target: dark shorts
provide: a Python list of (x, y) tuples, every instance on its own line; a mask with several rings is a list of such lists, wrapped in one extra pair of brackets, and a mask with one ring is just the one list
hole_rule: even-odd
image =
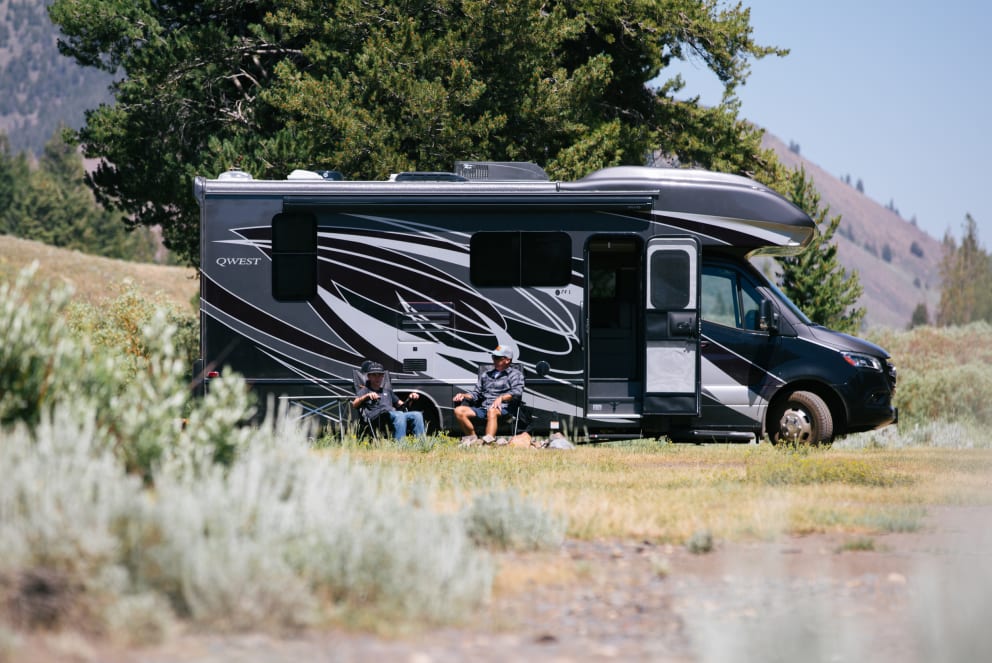
[[(469, 406), (465, 406), (470, 408), (473, 412), (477, 418), (485, 420), (488, 416), (486, 408), (477, 407)], [(501, 416), (507, 414), (506, 404), (501, 404), (500, 409)]]

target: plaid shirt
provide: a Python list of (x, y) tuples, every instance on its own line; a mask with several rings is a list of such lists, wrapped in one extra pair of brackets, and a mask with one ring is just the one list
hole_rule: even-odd
[(474, 403), (481, 403), (482, 409), (488, 409), (500, 395), (509, 393), (516, 398), (522, 398), (525, 383), (523, 373), (518, 369), (512, 366), (504, 371), (499, 371), (494, 368), (480, 375), (479, 379), (474, 391), (470, 392)]

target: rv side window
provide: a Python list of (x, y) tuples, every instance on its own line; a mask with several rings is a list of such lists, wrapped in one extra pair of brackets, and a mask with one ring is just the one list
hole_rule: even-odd
[(743, 279), (737, 271), (722, 267), (704, 266), (702, 278), (701, 300), (702, 316), (705, 321), (752, 331), (757, 330), (758, 312), (761, 297), (750, 281)]
[(281, 213), (272, 218), (272, 289), (274, 299), (282, 301), (303, 301), (311, 299), (317, 294), (317, 227), (316, 218), (309, 214)]
[(567, 233), (561, 232), (478, 232), (470, 240), (470, 278), (473, 284), (480, 287), (555, 286), (568, 285), (571, 277), (571, 241)]

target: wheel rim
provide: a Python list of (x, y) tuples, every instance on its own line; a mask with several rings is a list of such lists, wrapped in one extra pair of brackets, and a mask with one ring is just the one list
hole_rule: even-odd
[(779, 427), (780, 437), (782, 441), (794, 443), (808, 443), (813, 437), (814, 430), (811, 418), (808, 412), (802, 408), (793, 406), (786, 409), (781, 416)]

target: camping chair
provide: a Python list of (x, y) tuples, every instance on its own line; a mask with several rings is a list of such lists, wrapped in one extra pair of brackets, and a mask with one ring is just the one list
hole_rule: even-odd
[[(529, 432), (533, 418), (531, 408), (525, 405), (522, 397), (513, 397), (507, 404), (507, 413), (499, 417), (496, 436), (515, 436), (520, 433)], [(484, 432), (487, 420), (476, 418), (472, 420), (477, 433), (480, 437)], [(484, 374), (495, 367), (492, 363), (480, 365), (478, 372), (479, 379)], [(523, 372), (522, 367), (512, 364), (508, 370), (515, 370)]]
[[(394, 431), (391, 418), (387, 414), (381, 415), (372, 421), (367, 420), (363, 412), (358, 415), (360, 420), (356, 435), (359, 439), (367, 437), (377, 439), (384, 437), (392, 437)], [(367, 373), (363, 370), (369, 363), (365, 362), (362, 367), (353, 370), (354, 387), (356, 396), (364, 388), (367, 382)], [(393, 394), (389, 371), (385, 369), (383, 379), (383, 397), (393, 399)]]

